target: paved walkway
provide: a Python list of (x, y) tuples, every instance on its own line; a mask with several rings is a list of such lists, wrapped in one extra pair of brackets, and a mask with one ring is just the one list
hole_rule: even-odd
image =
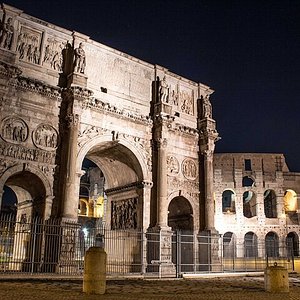
[(275, 300), (282, 300), (286, 299), (293, 300), (300, 300), (300, 277), (294, 275), (290, 280), (290, 292), (287, 294), (275, 294), (264, 292), (264, 280), (262, 276), (258, 277), (238, 277), (216, 278), (205, 278), (194, 280), (181, 279), (171, 280), (144, 280), (140, 279), (132, 280), (107, 280), (107, 291), (105, 295), (87, 295), (82, 292), (82, 282), (78, 280), (33, 280), (12, 280), (1, 278), (0, 285), (0, 300), (54, 300), (111, 299), (115, 300), (122, 299), (133, 299), (137, 300), (142, 299), (148, 300), (177, 299), (234, 300), (266, 300), (270, 299)]

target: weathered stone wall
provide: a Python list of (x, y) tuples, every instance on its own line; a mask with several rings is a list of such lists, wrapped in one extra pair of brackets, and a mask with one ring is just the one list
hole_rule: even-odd
[[(264, 246), (265, 237), (270, 231), (278, 234), (280, 245), (283, 246), (288, 233), (293, 232), (298, 236), (300, 232), (299, 228), (298, 211), (292, 212), (287, 212), (285, 206), (284, 198), (286, 190), (290, 189), (294, 191), (296, 195), (299, 195), (300, 189), (299, 181), (300, 177), (300, 173), (293, 173), (289, 172), (288, 167), (282, 154), (263, 154), (241, 153), (226, 153), (222, 154), (214, 154), (214, 173), (215, 209), (216, 229), (222, 234), (228, 232), (232, 232), (235, 236), (235, 242), (243, 248), (245, 233), (252, 232), (258, 237), (258, 243)], [(245, 217), (243, 194), (248, 191), (253, 192), (255, 199), (256, 213), (253, 217)], [(266, 208), (264, 202), (266, 190), (273, 190), (277, 201), (273, 203), (276, 210), (276, 216), (272, 218), (266, 217)], [(233, 191), (235, 200), (235, 211), (224, 211), (222, 205), (222, 195), (225, 190)], [(250, 177), (253, 181), (253, 185), (243, 186), (243, 177)], [(251, 161), (251, 170), (245, 168), (246, 159)], [(243, 255), (242, 249), (238, 255)]]

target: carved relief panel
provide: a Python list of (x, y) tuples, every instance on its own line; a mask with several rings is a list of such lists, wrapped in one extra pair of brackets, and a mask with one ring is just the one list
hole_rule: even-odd
[(3, 140), (13, 143), (18, 144), (21, 142), (25, 142), (28, 136), (28, 127), (26, 123), (21, 119), (17, 117), (8, 117), (3, 120), (1, 124), (1, 136)]
[(167, 169), (168, 175), (169, 175), (173, 176), (178, 175), (180, 168), (178, 160), (175, 156), (171, 155), (168, 155), (167, 160)]
[(191, 180), (195, 180), (197, 177), (197, 166), (195, 160), (188, 158), (186, 158), (182, 163), (182, 172), (185, 178)]
[(33, 142), (35, 146), (41, 149), (46, 150), (52, 150), (57, 148), (58, 142), (58, 134), (55, 128), (48, 124), (41, 124), (33, 131), (32, 136)]
[(182, 86), (181, 87), (179, 83), (175, 83), (169, 82), (168, 81), (165, 75), (162, 80), (159, 81), (158, 97), (161, 102), (164, 102), (169, 104), (175, 107), (175, 110), (177, 110), (190, 115), (194, 115), (194, 91), (191, 89)]
[(137, 208), (138, 198), (132, 198), (130, 199), (118, 201), (112, 201), (111, 204), (111, 229), (135, 229), (138, 227), (137, 212)]
[(18, 35), (17, 44), (17, 52), (19, 56), (19, 59), (22, 60), (32, 63), (37, 64), (39, 64), (41, 53), (40, 51), (41, 47), (42, 33), (32, 29), (22, 26)]
[(181, 111), (187, 114), (194, 115), (194, 94), (192, 90), (184, 90), (180, 92), (180, 107)]
[(47, 67), (60, 72), (62, 71), (63, 61), (63, 49), (65, 48), (66, 44), (65, 42), (57, 40), (55, 37), (49, 36), (46, 41), (45, 43), (45, 47), (43, 59), (42, 64), (46, 66)]

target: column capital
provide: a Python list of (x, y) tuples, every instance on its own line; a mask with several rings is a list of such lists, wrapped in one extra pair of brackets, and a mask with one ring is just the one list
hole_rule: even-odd
[(202, 153), (200, 154), (205, 155), (203, 156), (207, 159), (212, 159), (213, 157), (214, 150), (210, 149), (206, 149), (200, 152)]
[(166, 138), (159, 138), (155, 141), (157, 142), (157, 146), (160, 148), (166, 149), (165, 148), (167, 147), (168, 143)]
[(78, 114), (70, 113), (66, 116), (66, 119), (68, 128), (76, 127), (78, 125), (79, 121), (79, 116)]

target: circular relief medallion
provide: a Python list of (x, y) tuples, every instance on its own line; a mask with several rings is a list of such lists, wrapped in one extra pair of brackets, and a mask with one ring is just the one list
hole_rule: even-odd
[(33, 131), (32, 136), (33, 142), (35, 145), (37, 147), (44, 150), (55, 149), (57, 148), (58, 144), (58, 134), (55, 128), (48, 124), (41, 124)]
[(172, 155), (169, 155), (167, 158), (167, 167), (168, 175), (177, 175), (179, 172), (179, 163), (176, 157)]
[(26, 140), (28, 136), (28, 127), (26, 123), (21, 119), (17, 117), (10, 117), (3, 119), (1, 125), (1, 136), (5, 141), (17, 144)]
[(192, 180), (196, 179), (197, 177), (197, 167), (196, 162), (192, 159), (186, 158), (182, 163), (182, 172), (185, 178)]

